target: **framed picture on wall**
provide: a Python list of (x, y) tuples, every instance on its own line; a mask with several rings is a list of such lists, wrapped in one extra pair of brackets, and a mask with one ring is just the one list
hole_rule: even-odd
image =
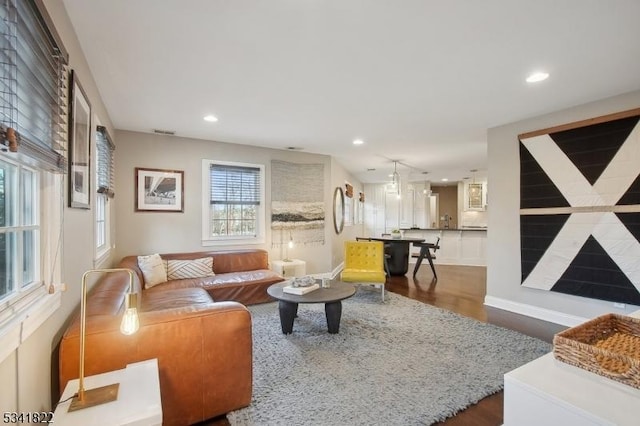
[(135, 212), (147, 211), (154, 212), (184, 212), (184, 171), (143, 168), (135, 168)]
[(91, 172), (90, 157), (90, 145), (91, 129), (90, 125), (91, 107), (84, 91), (77, 78), (76, 72), (71, 71), (70, 95), (69, 132), (69, 174), (68, 178), (69, 186), (69, 207), (88, 209), (90, 202), (90, 176)]

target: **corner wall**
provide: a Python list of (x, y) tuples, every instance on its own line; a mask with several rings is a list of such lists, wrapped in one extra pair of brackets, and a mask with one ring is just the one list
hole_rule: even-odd
[(494, 128), (488, 130), (488, 180), (491, 184), (491, 208), (489, 212), (488, 231), (487, 287), (486, 305), (534, 317), (566, 326), (572, 326), (599, 315), (610, 312), (625, 314), (637, 310), (638, 306), (628, 305), (622, 309), (609, 302), (523, 287), (520, 284), (519, 199), (519, 155), (518, 134), (537, 130), (640, 107), (640, 90), (629, 93), (570, 108), (550, 114), (521, 121)]

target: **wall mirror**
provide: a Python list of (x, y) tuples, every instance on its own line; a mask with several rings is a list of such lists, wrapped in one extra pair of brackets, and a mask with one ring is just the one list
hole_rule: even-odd
[(334, 229), (336, 234), (340, 234), (344, 227), (344, 195), (343, 191), (341, 187), (336, 187), (334, 191), (333, 204), (333, 219)]

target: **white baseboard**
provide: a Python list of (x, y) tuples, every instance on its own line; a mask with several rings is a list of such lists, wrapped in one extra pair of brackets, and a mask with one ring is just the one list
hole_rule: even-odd
[(585, 322), (589, 318), (585, 318), (531, 305), (516, 302), (509, 300), (491, 296), (485, 296), (484, 305), (495, 308), (530, 317), (549, 322), (569, 327), (575, 326)]
[(344, 268), (344, 262), (341, 262), (331, 273), (331, 279), (333, 279), (337, 277)]
[(332, 280), (336, 278), (340, 273), (344, 267), (344, 262), (340, 263), (336, 268), (329, 272), (311, 274), (309, 275), (313, 277), (316, 279), (320, 279), (327, 278)]

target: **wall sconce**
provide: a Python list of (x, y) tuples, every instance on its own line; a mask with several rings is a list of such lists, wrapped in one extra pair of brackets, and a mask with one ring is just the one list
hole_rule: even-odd
[(112, 269), (98, 269), (86, 271), (83, 275), (82, 280), (82, 292), (80, 314), (80, 345), (79, 388), (77, 394), (73, 399), (69, 407), (69, 412), (76, 411), (116, 400), (118, 395), (119, 383), (117, 383), (93, 389), (85, 390), (84, 383), (85, 347), (86, 321), (87, 277), (94, 273), (129, 272), (129, 290), (126, 296), (125, 303), (125, 310), (120, 327), (120, 331), (126, 335), (130, 335), (136, 332), (139, 327), (139, 321), (137, 311), (137, 296), (134, 290), (134, 271), (124, 268), (114, 268)]

